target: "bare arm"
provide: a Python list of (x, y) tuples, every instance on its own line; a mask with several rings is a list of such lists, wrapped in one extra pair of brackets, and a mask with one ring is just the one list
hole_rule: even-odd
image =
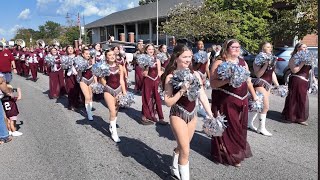
[(276, 74), (275, 73), (274, 71), (272, 74), (272, 80), (275, 86), (278, 87), (279, 85)]
[(301, 62), (298, 66), (295, 65), (295, 61), (292, 57), (289, 61), (289, 67), (292, 73), (296, 73), (300, 71), (301, 68), (305, 65), (305, 61)]
[(125, 67), (121, 65), (119, 65), (120, 73), (119, 71), (120, 75), (120, 83), (123, 95), (124, 94), (126, 94), (126, 89), (124, 79), (125, 75), (124, 72), (125, 74), (124, 68), (125, 70)]
[(174, 105), (182, 96), (186, 91), (188, 89), (185, 87), (181, 88), (177, 93), (173, 95), (173, 88), (171, 84), (169, 82), (172, 77), (171, 73), (170, 75), (167, 76), (165, 82), (165, 87), (164, 91), (165, 91), (164, 97), (164, 101), (166, 105), (166, 106), (170, 107)]
[(218, 67), (222, 62), (221, 60), (217, 60), (213, 63), (210, 73), (210, 84), (212, 88), (217, 88), (229, 83), (229, 80), (222, 80), (218, 79), (217, 69)]
[[(207, 96), (204, 90), (203, 85), (201, 85), (200, 94), (200, 100), (205, 110), (210, 117), (213, 117), (212, 111), (211, 110), (209, 101)], [(196, 72), (194, 72), (196, 76), (199, 79), (200, 83), (202, 79), (201, 79), (200, 75)]]
[(206, 70), (207, 78), (211, 77), (210, 76), (209, 63), (210, 60), (208, 58), (208, 61), (206, 63)]
[(157, 65), (158, 76), (161, 77), (162, 73), (163, 73), (161, 69), (161, 64), (160, 60), (157, 59), (157, 63), (156, 61)]
[(19, 88), (17, 88), (17, 91), (18, 95), (17, 100), (20, 100), (22, 98), (21, 89)]
[(262, 67), (257, 65), (254, 63), (253, 62), (253, 66), (254, 72), (257, 78), (260, 78), (265, 72), (268, 66), (268, 62), (266, 62)]

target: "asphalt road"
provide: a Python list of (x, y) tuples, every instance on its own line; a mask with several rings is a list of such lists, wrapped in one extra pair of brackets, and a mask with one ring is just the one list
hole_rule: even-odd
[[(22, 88), (22, 100), (18, 102), (20, 113), (18, 122), (20, 129), (24, 134), (20, 137), (15, 137), (13, 141), (0, 146), (0, 180), (45, 179), (87, 179), (91, 180), (98, 179), (138, 179), (171, 179), (169, 166), (171, 161), (171, 156), (175, 143), (173, 135), (169, 126), (162, 126), (156, 125), (144, 126), (139, 123), (141, 110), (141, 96), (136, 96), (136, 103), (130, 108), (120, 110), (118, 117), (118, 133), (121, 139), (121, 143), (117, 144), (111, 140), (109, 131), (108, 110), (102, 100), (94, 101), (94, 121), (89, 123), (86, 119), (85, 110), (79, 112), (69, 111), (66, 107), (67, 101), (66, 97), (56, 100), (49, 100), (48, 95), (48, 77), (39, 73), (39, 80), (34, 82), (14, 74), (13, 86)], [(309, 95), (310, 109), (309, 127), (296, 124), (288, 124), (280, 122), (280, 114), (284, 105), (284, 98), (272, 96), (270, 108), (267, 118), (267, 128), (274, 136), (266, 137), (250, 131), (248, 133), (248, 140), (254, 156), (245, 160), (240, 168), (213, 163), (210, 159), (210, 139), (203, 134), (201, 130), (202, 121), (199, 117), (196, 133), (193, 138), (191, 145), (190, 168), (191, 178), (200, 180), (227, 179), (317, 179), (318, 173), (318, 97), (314, 95)], [(168, 117), (169, 107), (163, 106), (164, 116)], [(134, 74), (130, 71), (130, 78), (134, 79)], [(211, 96), (209, 90), (207, 94)]]

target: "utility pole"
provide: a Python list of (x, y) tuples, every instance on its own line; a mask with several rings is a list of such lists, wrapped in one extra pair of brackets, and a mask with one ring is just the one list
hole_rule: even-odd
[(85, 19), (83, 14), (83, 20), (84, 34), (84, 44), (87, 45), (87, 33), (85, 27)]
[(158, 38), (159, 34), (159, 16), (158, 18), (159, 15), (158, 10), (159, 12), (158, 8), (159, 10), (158, 4), (158, 0), (157, 1), (157, 17), (156, 30), (156, 44), (158, 47), (158, 42), (159, 36)]

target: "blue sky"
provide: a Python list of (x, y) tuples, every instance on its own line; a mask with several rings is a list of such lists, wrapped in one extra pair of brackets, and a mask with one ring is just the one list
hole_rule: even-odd
[(81, 16), (81, 24), (82, 22), (82, 15), (84, 15), (85, 21), (86, 24), (103, 17), (114, 12), (138, 6), (139, 0), (2, 0), (0, 7), (1, 20), (0, 27), (0, 39), (5, 38), (7, 41), (14, 37), (16, 29), (23, 28), (31, 28), (38, 31), (38, 26), (45, 24), (46, 21), (53, 21), (61, 24), (62, 25), (66, 25), (66, 14), (69, 13), (71, 18), (75, 23), (77, 20), (77, 13), (79, 12)]

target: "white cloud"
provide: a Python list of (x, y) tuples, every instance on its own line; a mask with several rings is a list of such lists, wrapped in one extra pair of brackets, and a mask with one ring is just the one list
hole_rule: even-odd
[(25, 9), (19, 14), (18, 18), (24, 20), (29, 18), (30, 13), (30, 9)]
[(117, 9), (114, 7), (108, 5), (100, 8), (100, 9), (93, 3), (85, 3), (83, 7), (84, 9), (82, 13), (85, 16), (93, 16), (91, 15), (105, 16), (110, 14), (116, 12)]
[(37, 8), (46, 8), (49, 3), (57, 1), (55, 0), (37, 0)]
[(9, 29), (8, 34), (10, 35), (14, 35), (17, 31), (19, 29), (23, 27), (19, 25), (15, 25), (15, 26)]
[(127, 5), (128, 9), (133, 8), (135, 7), (134, 2), (131, 2)]
[(70, 11), (70, 10), (75, 9), (79, 6), (84, 6), (82, 5), (88, 3), (84, 0), (59, 0), (60, 5), (61, 4), (59, 8), (58, 8), (56, 12), (59, 14), (64, 15)]
[(6, 31), (4, 29), (0, 28), (0, 35), (5, 35), (6, 33)]

